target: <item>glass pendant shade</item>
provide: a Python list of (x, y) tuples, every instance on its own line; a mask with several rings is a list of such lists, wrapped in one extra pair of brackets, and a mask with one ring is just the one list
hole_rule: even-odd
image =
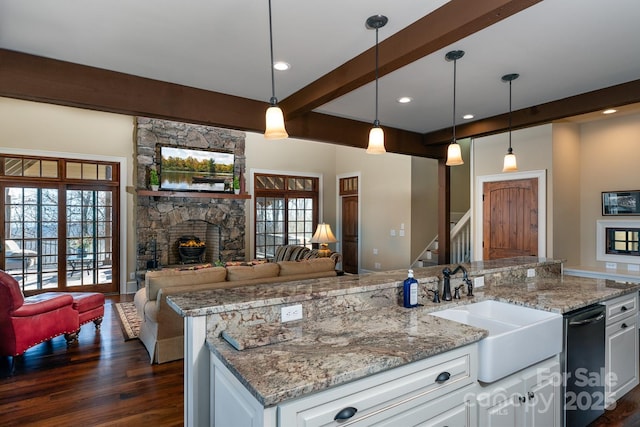
[(288, 134), (285, 128), (283, 113), (281, 109), (277, 106), (273, 105), (266, 110), (266, 127), (264, 135), (265, 139), (272, 140), (283, 139), (288, 138)]
[(369, 134), (369, 139), (368, 146), (366, 152), (368, 154), (382, 154), (387, 152), (384, 145), (384, 132), (382, 128), (378, 126), (371, 127)]
[(452, 142), (448, 147), (446, 166), (455, 166), (465, 164), (462, 158), (461, 149), (460, 145), (456, 142)]
[(515, 153), (514, 155), (512, 151), (510, 151), (504, 156), (503, 171), (504, 172), (513, 172), (518, 170), (517, 167), (517, 163)]

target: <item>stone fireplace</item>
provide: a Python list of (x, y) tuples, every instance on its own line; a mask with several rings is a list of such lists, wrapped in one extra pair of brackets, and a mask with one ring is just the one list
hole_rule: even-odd
[[(137, 195), (136, 218), (137, 259), (136, 264), (138, 270), (182, 263), (178, 248), (178, 240), (184, 236), (193, 236), (207, 244), (201, 262), (245, 260), (245, 218), (247, 199), (232, 195), (212, 193), (194, 193), (193, 198), (186, 192), (177, 193), (160, 191), (151, 195)], [(245, 132), (148, 118), (137, 118), (136, 155), (136, 190), (147, 190), (148, 171), (151, 167), (159, 165), (157, 144), (200, 149), (222, 149), (235, 152), (235, 174), (244, 174), (245, 164)]]

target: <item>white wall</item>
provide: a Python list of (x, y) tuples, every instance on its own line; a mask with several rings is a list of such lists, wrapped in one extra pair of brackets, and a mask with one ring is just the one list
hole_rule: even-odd
[[(552, 144), (553, 140), (552, 125), (550, 124), (514, 131), (512, 135), (512, 147), (517, 159), (519, 172), (532, 171), (546, 171), (547, 196), (546, 201), (546, 257), (553, 257), (553, 183), (552, 160)], [(472, 206), (473, 212), (477, 211), (482, 190), (475, 188), (475, 183), (478, 177), (490, 175), (504, 175), (505, 179), (509, 179), (509, 173), (502, 173), (503, 159), (508, 147), (508, 133), (504, 133), (481, 138), (477, 138), (472, 141), (473, 176), (471, 193), (473, 201)], [(482, 227), (475, 215), (472, 220), (472, 236), (477, 236)], [(475, 250), (472, 258), (478, 260), (482, 259), (482, 254)], [(539, 212), (539, 220), (543, 214)]]
[[(410, 252), (412, 227), (411, 220), (411, 201), (412, 193), (411, 166), (411, 157), (389, 153), (378, 155), (367, 155), (364, 149), (336, 146), (335, 170), (337, 174), (360, 173), (360, 203), (361, 207), (360, 244), (361, 249), (360, 264), (362, 269), (372, 271), (408, 268), (412, 261)], [(400, 227), (404, 224), (405, 236), (400, 238)], [(373, 254), (374, 249), (378, 249), (378, 255)], [(395, 236), (391, 236), (391, 230), (395, 230)]]
[[(282, 141), (266, 141), (261, 134), (247, 133), (246, 143), (247, 171), (258, 170), (310, 173), (322, 175), (322, 191), (324, 203), (321, 209), (321, 219), (329, 223), (338, 237), (339, 233), (337, 225), (339, 208), (336, 177), (351, 174), (360, 175), (360, 203), (361, 207), (360, 230), (360, 267), (365, 270), (384, 270), (408, 267), (412, 260), (410, 251), (411, 239), (411, 157), (388, 153), (381, 155), (369, 155), (362, 149), (290, 138)], [(399, 237), (401, 224), (405, 226), (405, 237)], [(246, 222), (253, 228), (253, 217)], [(396, 237), (391, 236), (391, 229), (396, 231)], [(373, 255), (373, 248), (378, 249), (378, 255)], [(333, 249), (339, 248), (339, 244), (333, 245)], [(379, 268), (375, 267), (376, 263), (380, 264)]]
[(553, 169), (555, 178), (553, 220), (556, 225), (553, 236), (554, 257), (565, 260), (566, 265), (580, 265), (581, 243), (580, 233), (581, 215), (580, 202), (581, 194), (580, 129), (579, 125), (570, 123), (553, 124)]
[[(580, 206), (581, 216), (580, 227), (581, 265), (604, 268), (604, 261), (596, 261), (596, 220), (601, 219), (639, 220), (640, 216), (601, 216), (601, 192), (609, 191), (640, 190), (640, 115), (636, 114), (605, 119), (580, 125), (580, 160), (581, 164), (580, 175)], [(626, 264), (619, 264), (618, 268), (626, 269)]]
[(135, 271), (135, 257), (125, 256), (135, 252), (133, 239), (128, 237), (135, 236), (134, 229), (133, 195), (124, 193), (125, 186), (132, 186), (133, 166), (133, 119), (129, 116), (99, 112), (89, 110), (51, 105), (0, 97), (0, 152), (27, 153), (46, 156), (94, 159), (101, 157), (113, 161), (119, 159), (124, 160), (125, 169), (121, 204), (126, 208), (122, 222), (125, 229), (122, 241), (127, 247), (122, 256), (126, 261), (123, 265), (121, 280), (124, 286), (130, 274)]

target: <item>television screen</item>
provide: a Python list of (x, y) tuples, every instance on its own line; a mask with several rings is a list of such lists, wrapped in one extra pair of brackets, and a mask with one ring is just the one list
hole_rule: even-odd
[(234, 153), (219, 151), (210, 151), (168, 146), (160, 146), (160, 153), (161, 161), (160, 188), (165, 190), (188, 191), (205, 191), (220, 192), (231, 190), (234, 173)]

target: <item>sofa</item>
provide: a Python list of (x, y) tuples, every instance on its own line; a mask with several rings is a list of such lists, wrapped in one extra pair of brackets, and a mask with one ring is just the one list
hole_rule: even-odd
[(166, 303), (166, 296), (187, 292), (215, 289), (223, 289), (262, 284), (279, 283), (308, 279), (337, 276), (334, 258), (327, 257), (291, 261), (268, 262), (246, 265), (229, 265), (225, 267), (215, 267), (182, 269), (178, 268), (148, 271), (145, 276), (145, 286), (135, 293), (134, 303), (141, 321), (139, 338), (148, 350), (151, 363), (162, 363), (184, 358), (184, 322), (182, 317)]
[[(318, 258), (322, 256), (318, 249), (311, 249), (305, 246), (295, 245), (283, 245), (277, 247), (272, 261), (276, 262), (281, 261), (293, 261)], [(331, 251), (328, 256), (329, 258), (333, 259), (336, 266), (342, 266), (342, 256), (340, 253)]]

